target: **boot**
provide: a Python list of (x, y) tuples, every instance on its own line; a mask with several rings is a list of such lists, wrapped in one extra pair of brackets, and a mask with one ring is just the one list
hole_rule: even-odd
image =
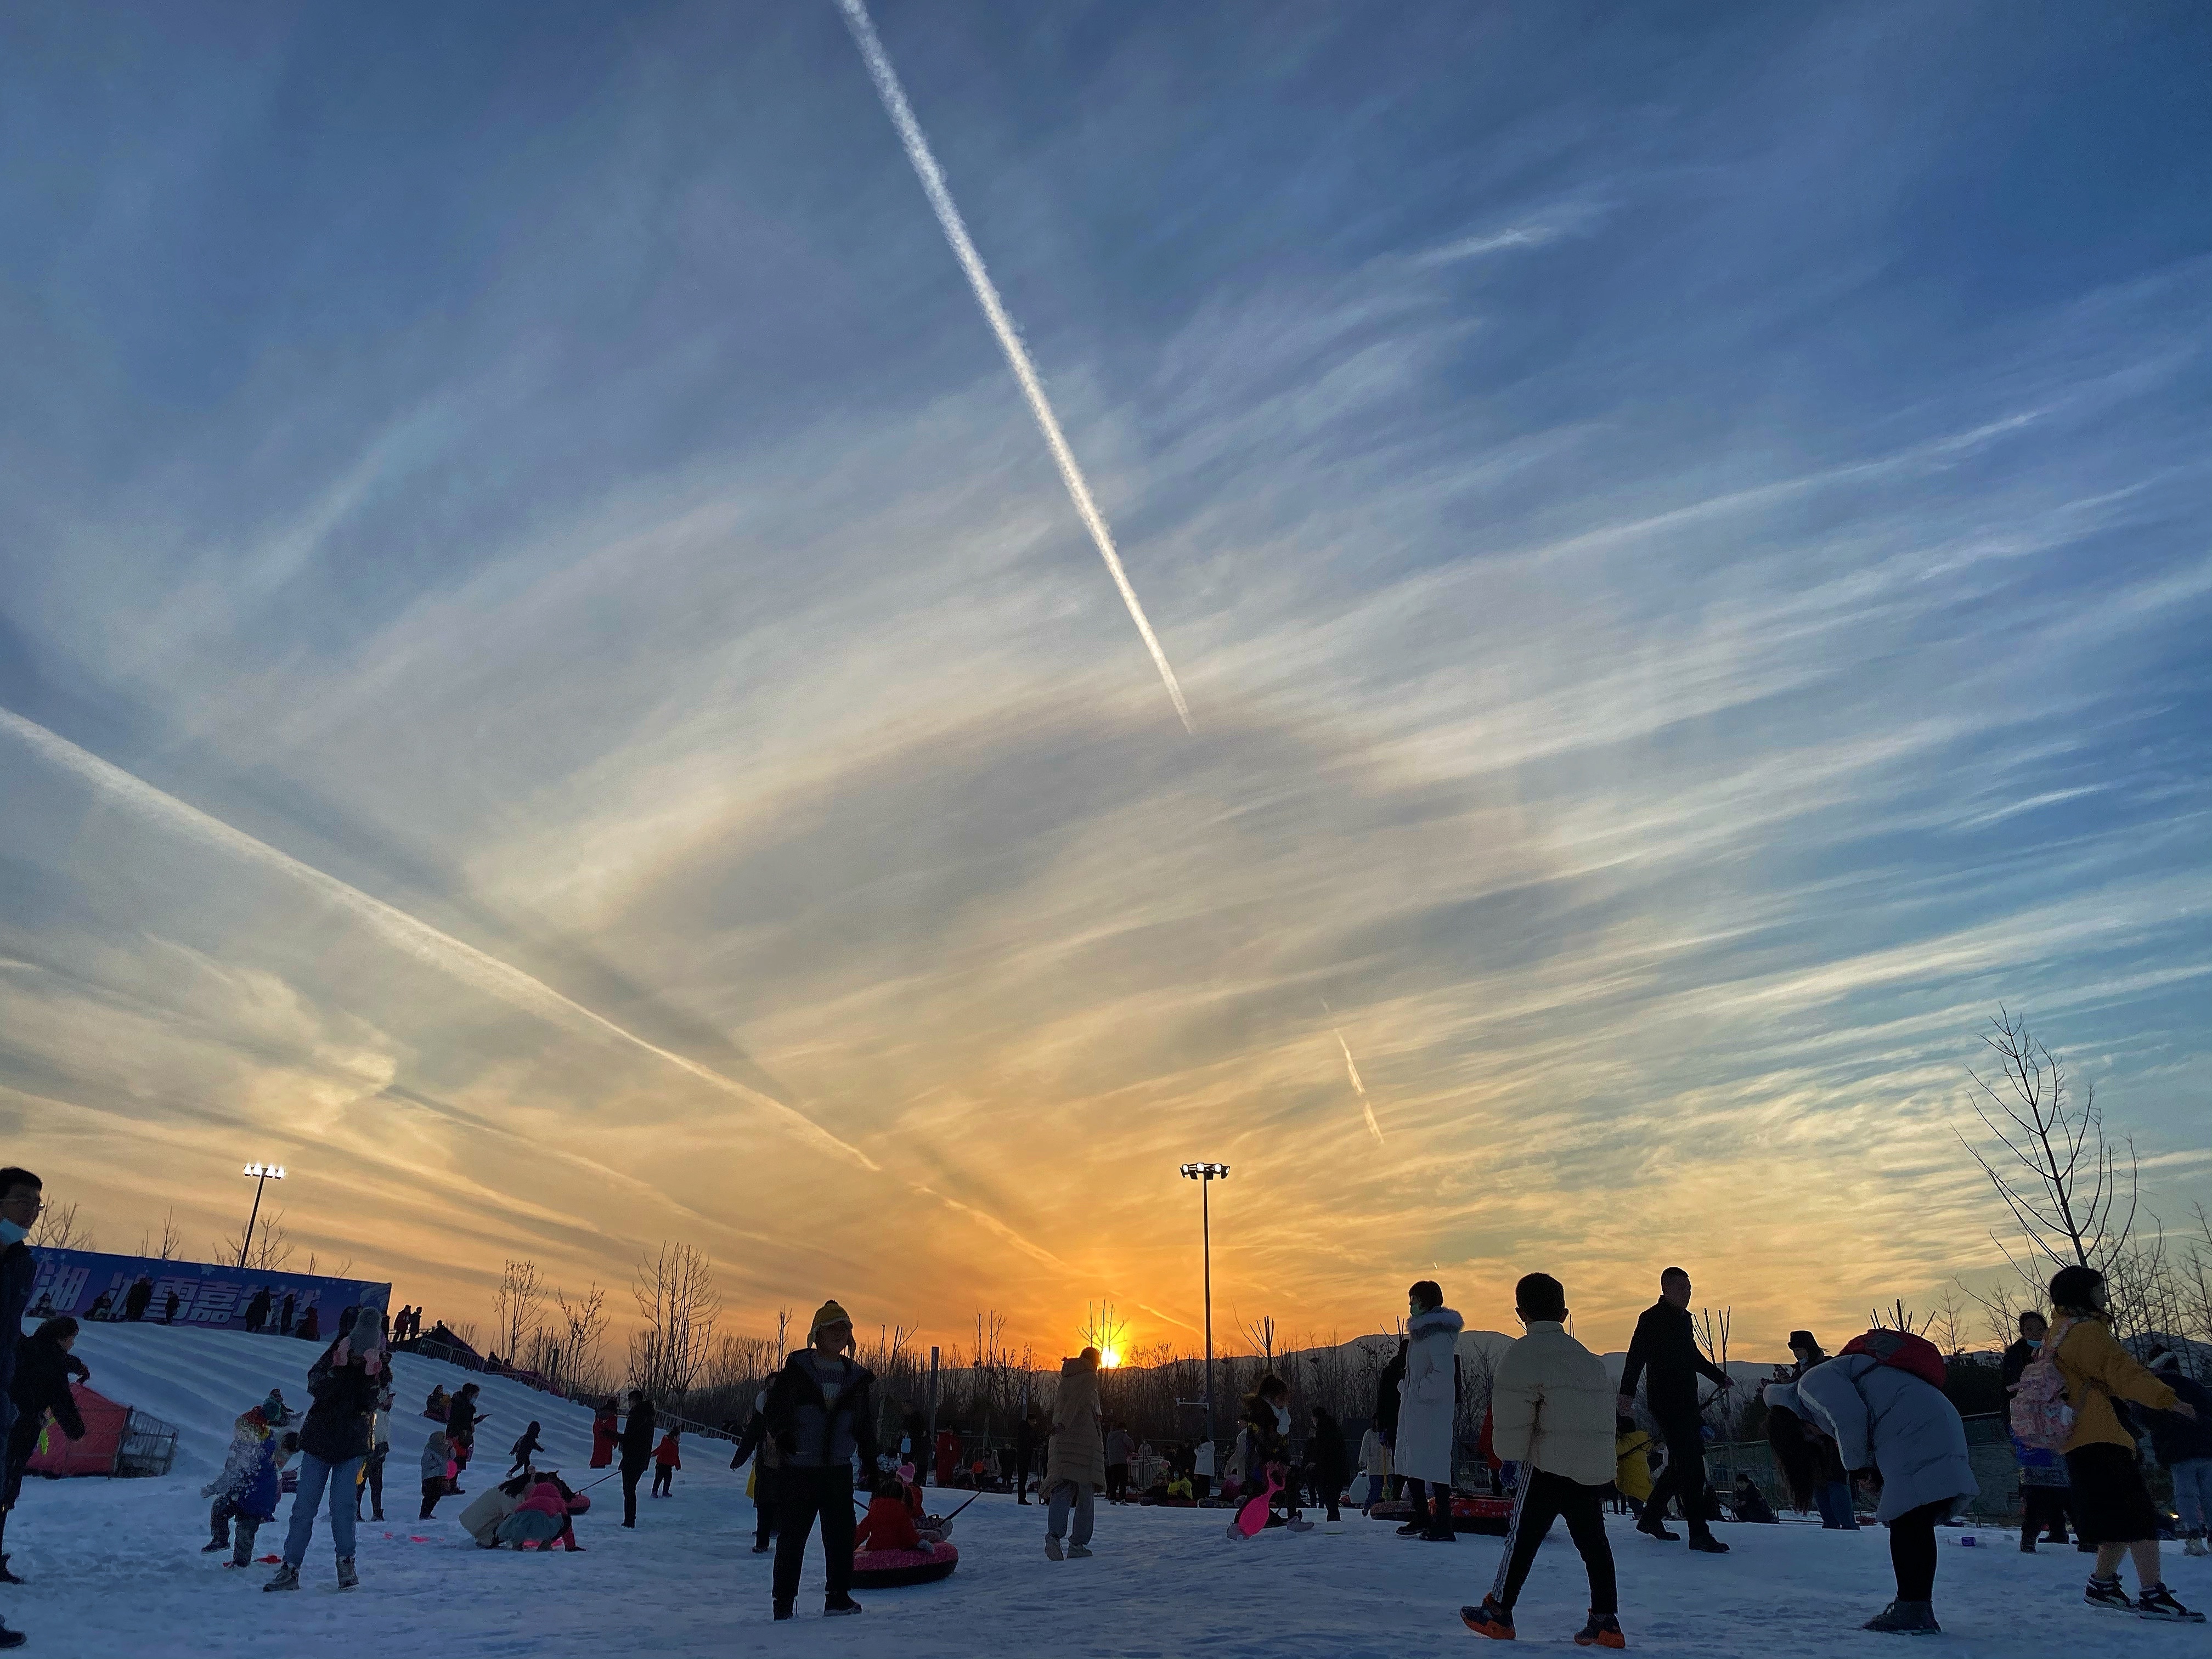
[(773, 1619), (777, 1621), (790, 1620), (793, 1616), (793, 1604), (789, 1601), (777, 1601), (773, 1604)]
[(299, 1571), (297, 1566), (289, 1562), (283, 1562), (272, 1577), (263, 1587), (264, 1592), (297, 1591), (300, 1587)]
[(0, 1650), (12, 1649), (23, 1646), (28, 1638), (24, 1633), (12, 1630), (0, 1623)]
[(1718, 1554), (1729, 1553), (1730, 1547), (1708, 1532), (1693, 1534), (1688, 1546), (1692, 1552)]
[(839, 1616), (860, 1614), (865, 1609), (846, 1593), (825, 1599), (824, 1616)]
[(337, 1557), (337, 1586), (341, 1590), (356, 1588), (360, 1582), (354, 1557), (349, 1556)]
[(1663, 1518), (1648, 1505), (1644, 1514), (1638, 1520), (1635, 1530), (1661, 1541), (1680, 1541), (1680, 1535), (1666, 1527)]
[(1926, 1601), (1894, 1601), (1881, 1612), (1866, 1622), (1862, 1627), (1869, 1631), (1913, 1635), (1942, 1633), (1932, 1612), (1932, 1604)]

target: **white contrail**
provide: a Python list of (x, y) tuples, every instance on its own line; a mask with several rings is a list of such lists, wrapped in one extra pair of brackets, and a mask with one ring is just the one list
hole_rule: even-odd
[(1378, 1146), (1382, 1145), (1384, 1139), (1367, 1092), (1357, 1068), (1351, 1051), (1340, 1031), (1334, 1031), (1344, 1057), (1349, 1079), (1361, 1103), (1366, 1127)]
[(30, 720), (0, 708), (0, 729), (10, 732), (41, 757), (132, 811), (199, 842), (289, 876), (348, 911), (387, 942), (415, 958), (515, 1007), (565, 1028), (611, 1035), (774, 1116), (804, 1141), (876, 1170), (880, 1167), (858, 1148), (833, 1135), (794, 1109), (685, 1057), (659, 1047), (567, 998), (539, 980), (174, 798)]
[(837, 0), (884, 105), (900, 137), (948, 241), (967, 277), (1041, 428), (1078, 512), (1090, 532), (1156, 665), (1187, 733), (1195, 730), (1181, 687), (1127, 577), (1112, 538), (1046, 396), (1034, 367), (974, 245), (861, 0)]

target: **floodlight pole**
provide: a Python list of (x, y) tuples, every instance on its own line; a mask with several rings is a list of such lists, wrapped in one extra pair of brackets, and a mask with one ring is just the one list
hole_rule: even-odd
[(246, 1177), (257, 1179), (256, 1195), (240, 1249), (238, 1267), (242, 1269), (246, 1268), (252, 1235), (258, 1218), (258, 1207), (266, 1182), (270, 1178), (283, 1180), (286, 1176), (283, 1166), (258, 1164), (246, 1164), (242, 1172)]
[(1227, 1178), (1230, 1166), (1212, 1163), (1191, 1163), (1181, 1166), (1180, 1174), (1200, 1182), (1201, 1191), (1202, 1258), (1203, 1266), (1207, 1444), (1210, 1456), (1217, 1438), (1213, 1348), (1211, 1312), (1210, 1234), (1210, 1185), (1213, 1180)]

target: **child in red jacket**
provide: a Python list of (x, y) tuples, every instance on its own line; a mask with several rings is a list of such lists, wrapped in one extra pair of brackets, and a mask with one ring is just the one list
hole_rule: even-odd
[(929, 1546), (921, 1540), (916, 1528), (915, 1513), (908, 1502), (905, 1485), (894, 1478), (883, 1480), (854, 1535), (855, 1551), (928, 1551)]
[(652, 1494), (656, 1497), (672, 1495), (672, 1474), (681, 1467), (678, 1446), (678, 1431), (671, 1429), (654, 1454), (655, 1470)]

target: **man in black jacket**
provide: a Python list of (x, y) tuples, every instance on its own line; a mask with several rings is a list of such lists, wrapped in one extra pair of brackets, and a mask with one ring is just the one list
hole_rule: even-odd
[(2187, 1556), (2207, 1555), (2208, 1510), (2212, 1508), (2212, 1393), (2181, 1370), (2179, 1355), (2164, 1346), (2155, 1349), (2145, 1363), (2194, 1413), (2189, 1417), (2171, 1410), (2148, 1413), (2149, 1431), (2157, 1458), (2172, 1474), (2174, 1503)]
[(630, 1391), (623, 1427), (618, 1441), (618, 1459), (625, 1513), (622, 1526), (634, 1529), (636, 1524), (637, 1485), (652, 1460), (657, 1419), (657, 1406), (641, 1389)]
[(1727, 1374), (1699, 1352), (1688, 1309), (1692, 1285), (1685, 1269), (1670, 1266), (1662, 1275), (1660, 1300), (1639, 1317), (1623, 1371), (1618, 1402), (1621, 1413), (1632, 1413), (1638, 1378), (1647, 1378), (1648, 1404), (1668, 1449), (1668, 1463), (1638, 1522), (1638, 1530), (1669, 1542), (1679, 1539), (1663, 1523), (1668, 1498), (1678, 1498), (1690, 1528), (1692, 1550), (1724, 1553), (1729, 1547), (1712, 1535), (1705, 1512), (1705, 1475), (1698, 1380), (1703, 1375), (1725, 1390), (1733, 1386)]
[(826, 1615), (860, 1613), (849, 1594), (854, 1550), (853, 1460), (856, 1453), (872, 1474), (878, 1456), (872, 1374), (848, 1355), (854, 1345), (851, 1321), (834, 1299), (817, 1310), (809, 1328), (810, 1347), (792, 1355), (768, 1388), (766, 1431), (775, 1443), (781, 1463), (775, 1500), (778, 1540), (773, 1573), (773, 1612), (777, 1620), (791, 1618), (805, 1548), (817, 1515), (820, 1519), (827, 1572)]

